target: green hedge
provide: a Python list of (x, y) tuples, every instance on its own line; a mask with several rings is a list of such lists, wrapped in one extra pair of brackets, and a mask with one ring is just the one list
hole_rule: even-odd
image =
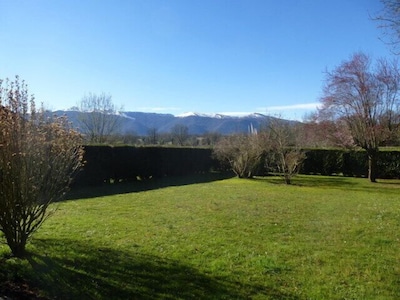
[(209, 172), (210, 170), (219, 168), (219, 163), (212, 158), (212, 150), (200, 148), (176, 148), (154, 147), (142, 147), (122, 146), (118, 147), (104, 146), (85, 146), (85, 156), (84, 154), (85, 165), (75, 181), (76, 185), (96, 185), (112, 181), (117, 182), (168, 176), (179, 176), (192, 174)]
[(379, 153), (378, 170), (378, 177), (381, 178), (385, 178), (390, 179), (395, 178), (400, 179), (400, 151), (382, 151)]
[[(368, 177), (368, 159), (365, 151), (328, 150), (313, 149), (305, 151), (306, 157), (301, 170), (300, 173), (305, 174), (338, 175), (360, 177)], [(400, 178), (400, 151), (380, 151), (378, 159), (378, 178)]]
[(332, 150), (315, 149), (311, 150), (305, 150), (306, 158), (300, 172), (306, 174), (313, 174), (330, 175), (342, 173), (344, 162), (343, 152), (338, 150)]
[(108, 146), (85, 146), (84, 149), (85, 150), (84, 157), (84, 166), (77, 176), (75, 180), (75, 185), (96, 185), (101, 184), (111, 178), (110, 176), (113, 172), (113, 148)]
[[(76, 185), (98, 185), (112, 180), (116, 182), (170, 176), (182, 176), (199, 173), (205, 173), (211, 170), (220, 170), (224, 168), (212, 157), (212, 149), (194, 148), (139, 147), (125, 146), (121, 147), (101, 146), (85, 146), (85, 154), (84, 158), (86, 162), (76, 181)], [(365, 151), (326, 150), (322, 149), (305, 149), (306, 158), (300, 171), (301, 174), (331, 175), (338, 175), (360, 177), (367, 177), (368, 171), (367, 157)], [(378, 170), (378, 178), (400, 178), (400, 151), (383, 151), (379, 153)], [(264, 168), (259, 171), (259, 175), (265, 175), (269, 172)], [(262, 166), (265, 162), (260, 162)]]

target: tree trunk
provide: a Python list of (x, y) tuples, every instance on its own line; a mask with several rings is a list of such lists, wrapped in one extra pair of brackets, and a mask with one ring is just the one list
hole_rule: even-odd
[(17, 258), (22, 258), (26, 257), (27, 254), (26, 249), (27, 240), (25, 238), (17, 241), (16, 241), (12, 239), (7, 239), (9, 247), (10, 247), (11, 251), (13, 256)]
[(368, 155), (368, 177), (371, 182), (376, 182), (377, 178), (377, 168), (378, 154), (378, 150), (374, 150), (376, 149), (367, 151)]
[(13, 256), (17, 258), (25, 258), (27, 256), (26, 247), (26, 242), (25, 244), (21, 244), (17, 245), (11, 249), (12, 251)]

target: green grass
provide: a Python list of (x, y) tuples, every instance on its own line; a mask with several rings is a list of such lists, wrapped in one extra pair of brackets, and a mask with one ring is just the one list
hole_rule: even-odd
[(398, 146), (387, 146), (385, 147), (380, 147), (379, 150), (382, 151), (400, 151), (400, 147)]
[[(386, 180), (374, 184), (365, 179), (313, 176), (299, 176), (294, 179), (292, 186), (283, 185), (281, 179), (272, 177), (247, 180), (234, 178), (209, 182), (173, 186), (152, 184), (149, 188), (123, 184), (119, 186), (81, 191), (78, 195), (88, 197), (58, 203), (56, 212), (35, 235), (28, 247), (32, 255), (27, 262), (3, 258), (1, 276), (9, 278), (24, 278), (39, 287), (45, 294), (63, 299), (400, 299), (400, 180)], [(5, 257), (8, 253), (7, 247), (0, 245), (0, 254)], [(92, 197), (104, 193), (109, 196)], [(124, 193), (111, 195), (119, 191)]]

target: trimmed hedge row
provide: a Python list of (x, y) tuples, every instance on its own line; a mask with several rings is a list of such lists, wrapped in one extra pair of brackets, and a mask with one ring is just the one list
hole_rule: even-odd
[[(139, 147), (125, 146), (118, 147), (104, 146), (85, 146), (85, 165), (75, 182), (76, 185), (96, 185), (112, 181), (117, 182), (168, 176), (178, 176), (209, 172), (213, 170), (221, 170), (221, 164), (212, 157), (212, 149), (194, 148)], [(368, 173), (368, 165), (366, 153), (361, 151), (311, 149), (305, 150), (306, 158), (299, 173), (304, 174), (339, 175), (359, 177), (366, 177)], [(378, 170), (378, 178), (400, 178), (400, 151), (383, 151), (379, 153)], [(267, 175), (267, 170), (260, 170), (260, 175)]]
[[(306, 150), (306, 158), (301, 169), (300, 173), (305, 174), (338, 175), (360, 177), (368, 177), (368, 159), (365, 151), (326, 150), (318, 149), (313, 149), (311, 150)], [(378, 178), (400, 178), (400, 151), (380, 151), (378, 158)]]
[(379, 153), (378, 170), (378, 177), (381, 178), (395, 179), (400, 179), (400, 151), (383, 151)]
[(154, 147), (141, 147), (123, 146), (119, 147), (103, 146), (85, 146), (85, 156), (84, 154), (85, 165), (83, 169), (79, 174), (75, 182), (76, 185), (96, 185), (113, 180), (114, 182), (127, 181), (157, 177), (186, 175), (200, 173), (205, 173), (218, 168), (218, 162), (212, 158), (212, 150), (200, 148), (176, 148)]

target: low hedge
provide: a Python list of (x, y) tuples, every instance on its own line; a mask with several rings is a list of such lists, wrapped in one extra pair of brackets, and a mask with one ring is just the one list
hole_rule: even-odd
[(157, 177), (187, 175), (192, 174), (209, 172), (211, 170), (219, 168), (219, 164), (216, 160), (212, 158), (212, 150), (204, 148), (177, 148), (155, 147), (144, 147), (122, 146), (115, 147), (109, 146), (84, 146), (85, 152), (84, 157), (85, 165), (75, 181), (75, 185), (96, 185), (112, 181), (116, 182), (125, 181), (142, 180)]
[[(204, 148), (141, 147), (125, 146), (118, 147), (106, 146), (85, 146), (85, 165), (75, 182), (76, 185), (96, 185), (112, 181), (117, 182), (168, 176), (182, 176), (199, 173), (203, 173), (224, 169), (221, 165), (212, 155), (212, 149)], [(367, 177), (368, 171), (368, 163), (366, 151), (357, 151), (314, 149), (305, 149), (306, 158), (300, 171), (301, 174), (331, 175), (338, 175), (360, 177)], [(378, 168), (378, 178), (400, 178), (400, 151), (381, 151), (379, 155)], [(268, 173), (265, 168), (261, 168), (258, 173), (264, 175)], [(263, 161), (259, 165), (266, 165)]]
[[(365, 151), (331, 150), (312, 149), (310, 150), (305, 150), (306, 158), (301, 169), (300, 173), (305, 174), (338, 175), (357, 177), (368, 177), (368, 159)], [(400, 178), (400, 151), (380, 151), (378, 157), (378, 178)]]

